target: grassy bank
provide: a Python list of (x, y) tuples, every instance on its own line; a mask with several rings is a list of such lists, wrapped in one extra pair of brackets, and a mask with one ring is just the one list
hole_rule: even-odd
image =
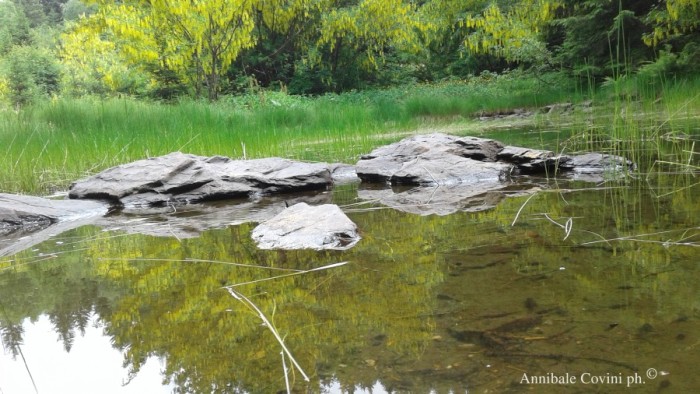
[[(540, 108), (547, 104), (567, 101), (582, 102), (591, 92), (582, 92), (550, 75), (543, 79), (516, 75), (499, 76), (484, 75), (466, 82), (460, 81), (431, 85), (417, 85), (378, 91), (356, 92), (312, 98), (286, 95), (282, 92), (259, 91), (243, 96), (226, 98), (216, 103), (193, 101), (166, 104), (128, 99), (60, 99), (36, 104), (18, 111), (5, 109), (0, 114), (0, 191), (43, 194), (66, 189), (70, 182), (114, 165), (177, 151), (206, 155), (218, 154), (236, 158), (276, 156), (315, 161), (355, 162), (359, 156), (377, 146), (401, 138), (400, 131), (425, 130), (456, 124), (461, 133), (473, 129), (473, 119), (480, 114), (499, 113), (511, 108)], [(628, 124), (638, 124), (635, 119), (609, 114), (622, 111), (615, 105), (652, 105), (645, 112), (661, 113), (652, 117), (660, 139), (676, 119), (692, 117), (700, 113), (697, 93), (700, 89), (700, 83), (694, 81), (688, 94), (688, 87), (669, 87), (663, 91), (664, 100), (624, 96), (613, 88), (593, 93), (595, 101), (606, 105), (593, 112), (574, 116), (576, 124), (566, 126), (580, 138), (569, 140), (568, 149), (615, 148), (604, 144), (605, 137), (590, 137), (593, 131), (610, 134), (609, 130), (625, 130)], [(561, 129), (558, 125), (571, 121), (572, 116), (542, 115), (531, 120), (538, 127)], [(695, 127), (675, 129), (687, 134), (697, 133)], [(681, 117), (678, 108), (685, 108)]]

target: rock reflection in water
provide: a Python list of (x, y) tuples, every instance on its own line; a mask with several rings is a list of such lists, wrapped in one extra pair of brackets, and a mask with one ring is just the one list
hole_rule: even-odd
[[(276, 392), (286, 390), (279, 344), (257, 315), (221, 287), (258, 281), (238, 288), (265, 313), (311, 380), (307, 385), (297, 373), (293, 390), (318, 392), (331, 387), (350, 392), (382, 387), (386, 392), (541, 391), (574, 392), (591, 391), (618, 392), (627, 386), (608, 382), (590, 383), (591, 377), (644, 376), (652, 367), (658, 374), (633, 388), (643, 391), (695, 392), (700, 385), (696, 371), (700, 325), (700, 278), (697, 192), (690, 187), (662, 198), (652, 197), (643, 184), (583, 191), (581, 185), (567, 185), (568, 194), (538, 193), (520, 211), (529, 196), (505, 198), (493, 209), (476, 212), (459, 211), (449, 215), (416, 215), (392, 209), (366, 210), (348, 213), (362, 233), (363, 241), (349, 251), (262, 251), (249, 239), (254, 224), (246, 223), (205, 230), (196, 238), (155, 237), (83, 227), (58, 236), (30, 250), (0, 260), (0, 324), (5, 349), (28, 345), (19, 324), (46, 314), (67, 349), (78, 343), (89, 316), (100, 319), (105, 337), (123, 356), (127, 370), (115, 366), (111, 374), (122, 377), (131, 369), (138, 377), (150, 356), (162, 358), (162, 380), (174, 383), (180, 392)], [(523, 382), (523, 376), (558, 376), (568, 374), (577, 378), (577, 383), (544, 387)], [(358, 193), (350, 186), (331, 194), (331, 202), (343, 206), (357, 202)], [(306, 270), (348, 260), (342, 267), (260, 282), (296, 270)], [(573, 229), (565, 241), (562, 229), (545, 218), (544, 213), (561, 223), (572, 217)], [(87, 372), (51, 365), (78, 381)], [(120, 392), (106, 383), (101, 392)], [(0, 387), (4, 389), (8, 378), (0, 374)], [(677, 188), (679, 179), (667, 180)], [(519, 211), (517, 225), (510, 226)], [(101, 354), (93, 361), (101, 366)]]

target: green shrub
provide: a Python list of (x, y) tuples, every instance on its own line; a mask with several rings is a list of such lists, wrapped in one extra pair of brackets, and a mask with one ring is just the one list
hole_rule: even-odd
[(5, 77), (8, 86), (10, 101), (15, 106), (23, 106), (31, 102), (36, 98), (50, 96), (59, 91), (60, 69), (53, 57), (47, 50), (26, 46), (14, 46), (5, 59)]

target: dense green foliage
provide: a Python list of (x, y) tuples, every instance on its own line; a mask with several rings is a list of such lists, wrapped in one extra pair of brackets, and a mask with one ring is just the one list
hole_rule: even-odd
[(520, 67), (538, 74), (550, 70), (581, 77), (596, 83), (638, 72), (649, 78), (687, 75), (694, 72), (700, 58), (698, 14), (700, 7), (698, 0), (633, 1), (591, 0), (562, 1), (550, 0), (487, 1), (335, 0), (310, 1), (304, 0), (248, 1), (226, 0), (174, 1), (32, 0), (0, 0), (0, 99), (5, 105), (22, 106), (36, 98), (59, 95), (124, 95), (170, 99), (186, 95), (216, 99), (222, 94), (235, 94), (258, 88), (284, 89), (292, 94), (315, 94), (466, 77), (486, 71), (497, 72)]

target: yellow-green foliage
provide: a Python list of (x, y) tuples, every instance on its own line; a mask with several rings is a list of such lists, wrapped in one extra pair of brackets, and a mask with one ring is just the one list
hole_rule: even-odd
[[(331, 52), (340, 46), (353, 48), (361, 57), (361, 62), (369, 68), (377, 65), (377, 58), (383, 56), (385, 48), (392, 47), (414, 52), (421, 48), (418, 33), (427, 27), (417, 17), (416, 6), (405, 0), (361, 0), (352, 4), (331, 0), (316, 1), (302, 0), (200, 0), (196, 1), (186, 0), (129, 0), (116, 3), (104, 0), (89, 0), (99, 6), (99, 12), (81, 20), (65, 37), (64, 59), (75, 64), (85, 58), (120, 57), (128, 64), (146, 70), (169, 70), (199, 93), (205, 90), (211, 100), (217, 97), (221, 78), (243, 51), (254, 46), (262, 36), (256, 30), (265, 29), (282, 34), (289, 34), (299, 41), (296, 45), (303, 51), (309, 50), (312, 62), (321, 60), (313, 55), (318, 48), (330, 48)], [(110, 88), (119, 83), (111, 67), (91, 65)], [(86, 36), (95, 38), (87, 41)]]
[(139, 77), (139, 71), (129, 67), (129, 64), (118, 49), (111, 35), (100, 33), (102, 24), (97, 15), (89, 19), (85, 18), (79, 23), (69, 27), (61, 37), (61, 43), (60, 58), (67, 71), (63, 76), (67, 93), (79, 95), (95, 92), (115, 93), (121, 91)]
[(319, 46), (328, 45), (332, 51), (342, 43), (348, 44), (357, 50), (362, 51), (364, 65), (368, 67), (376, 66), (377, 56), (381, 56), (388, 45), (415, 52), (419, 50), (418, 32), (426, 30), (427, 26), (417, 18), (416, 10), (413, 5), (402, 0), (362, 0), (356, 6), (339, 8), (334, 7), (323, 17), (321, 27), (321, 36), (319, 40)]
[(153, 69), (157, 68), (173, 70), (183, 81), (188, 82), (199, 91), (206, 85), (208, 96), (213, 99), (218, 93), (219, 79), (243, 49), (251, 47), (255, 42), (251, 32), (254, 26), (253, 14), (259, 2), (235, 0), (213, 0), (201, 1), (179, 0), (159, 0), (149, 1), (133, 0), (117, 3), (101, 0), (94, 0), (100, 7), (100, 12), (80, 22), (82, 28), (110, 37), (122, 56), (131, 64)]
[(464, 48), (473, 54), (489, 54), (515, 61), (532, 60), (537, 54), (546, 51), (544, 41), (540, 35), (542, 27), (554, 19), (556, 10), (564, 6), (563, 2), (554, 0), (524, 0), (512, 2), (496, 2), (485, 0), (475, 0), (463, 1), (453, 0), (443, 1), (433, 0), (422, 6), (420, 11), (423, 18), (427, 19), (428, 37), (432, 40), (444, 40), (444, 32), (452, 30), (462, 30), (465, 34)]
[(471, 33), (466, 37), (465, 45), (470, 52), (477, 53), (490, 53), (511, 60), (527, 60), (527, 53), (520, 49), (531, 47), (533, 51), (545, 45), (539, 35), (542, 26), (554, 18), (556, 9), (562, 6), (562, 2), (545, 0), (524, 0), (517, 3), (508, 9), (504, 9), (493, 3), (489, 4), (480, 14), (468, 14), (460, 23), (462, 27), (468, 29)]
[(665, 7), (660, 7), (650, 12), (647, 18), (654, 26), (653, 31), (644, 37), (644, 42), (648, 45), (655, 46), (664, 41), (675, 36), (695, 30), (700, 26), (700, 18), (697, 17), (700, 15), (700, 0), (665, 0)]
[(1, 103), (4, 99), (9, 93), (9, 89), (7, 81), (4, 78), (0, 77), (0, 101)]

